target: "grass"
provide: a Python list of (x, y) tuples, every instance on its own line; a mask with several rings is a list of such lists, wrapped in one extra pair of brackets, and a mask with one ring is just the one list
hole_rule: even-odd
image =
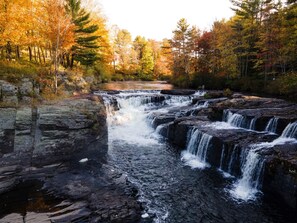
[(38, 75), (38, 74), (43, 67), (38, 66), (32, 63), (20, 61), (0, 61), (0, 78), (1, 80), (5, 80), (12, 83), (19, 83), (21, 79), (26, 77), (29, 78), (36, 79)]

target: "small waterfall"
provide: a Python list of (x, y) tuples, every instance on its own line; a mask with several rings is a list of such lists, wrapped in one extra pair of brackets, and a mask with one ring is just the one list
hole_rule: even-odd
[(248, 200), (254, 200), (256, 199), (256, 195), (259, 191), (261, 189), (262, 181), (262, 175), (263, 171), (264, 161), (257, 152), (263, 147), (259, 145), (255, 145), (247, 152), (247, 155), (244, 155), (245, 159), (242, 163), (241, 169), (242, 173), (242, 177), (234, 184), (234, 186), (231, 191), (232, 196), (238, 199), (247, 201)]
[(234, 164), (235, 163), (238, 156), (238, 149), (239, 149), (238, 145), (235, 145), (233, 149), (232, 153), (230, 157), (228, 165), (228, 170), (226, 171), (230, 174), (232, 174), (233, 170)]
[(239, 163), (241, 159), (241, 155), (240, 153), (241, 151), (239, 146), (237, 145), (235, 145), (233, 149), (230, 151), (231, 150), (226, 150), (224, 144), (223, 147), (220, 160), (220, 166), (219, 170), (222, 172), (224, 177), (230, 178), (230, 177), (238, 175), (238, 173)]
[(281, 136), (281, 138), (293, 138), (297, 139), (297, 120), (296, 122), (288, 124), (286, 128), (284, 130)]
[(233, 115), (232, 112), (228, 111), (227, 118), (226, 117), (226, 122), (233, 126), (238, 127), (243, 127), (245, 121), (245, 117), (239, 114), (234, 113)]
[(208, 148), (209, 148), (212, 137), (212, 136), (209, 135), (202, 132), (197, 129), (193, 128), (188, 136), (188, 142), (186, 151), (182, 151), (182, 160), (186, 162), (185, 163), (193, 168), (204, 168), (208, 166), (207, 162), (206, 164), (207, 152)]
[(257, 119), (256, 117), (252, 119), (250, 123), (249, 128), (251, 130), (255, 130), (255, 126)]
[(225, 155), (224, 152), (225, 154), (225, 145), (223, 145), (220, 159), (220, 163), (219, 170), (223, 171), (223, 163)]
[(266, 132), (276, 133), (277, 127), (278, 122), (279, 118), (274, 117), (270, 119), (265, 129)]

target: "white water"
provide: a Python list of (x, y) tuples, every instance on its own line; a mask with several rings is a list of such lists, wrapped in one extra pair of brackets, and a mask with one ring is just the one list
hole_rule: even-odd
[(181, 159), (184, 163), (192, 168), (198, 168), (202, 169), (210, 166), (207, 164), (206, 159), (207, 155), (207, 151), (209, 147), (212, 136), (209, 135), (201, 132), (197, 129), (193, 128), (190, 132), (189, 134), (189, 138), (187, 146), (187, 149), (181, 153), (182, 158)]
[(277, 145), (280, 145), (292, 143), (297, 143), (297, 139), (295, 138), (297, 133), (297, 122), (289, 124), (285, 129), (280, 137), (271, 142), (265, 142), (252, 145), (247, 155), (243, 155), (242, 159), (243, 160), (241, 167), (242, 174), (242, 178), (237, 181), (233, 186), (230, 192), (233, 197), (237, 199), (246, 201), (249, 200), (254, 200), (258, 197), (256, 195), (260, 192), (261, 186), (261, 176), (263, 169), (264, 161), (257, 152), (264, 148), (271, 148)]
[(266, 142), (257, 144), (263, 148), (269, 148), (273, 147), (277, 145), (281, 145), (291, 143), (297, 143), (297, 122), (295, 122), (287, 125), (287, 126), (282, 133), (282, 135), (276, 139), (271, 142)]
[(248, 152), (248, 153), (242, 167), (242, 178), (237, 181), (233, 186), (233, 187), (230, 192), (233, 197), (240, 200), (246, 201), (250, 200), (254, 200), (258, 197), (256, 195), (260, 192), (261, 180), (261, 176), (263, 168), (264, 162), (264, 160), (260, 158), (259, 154), (256, 152), (260, 149), (258, 145), (254, 145)]
[[(178, 96), (165, 96), (165, 101), (159, 103), (151, 103), (151, 97), (155, 97), (159, 95), (155, 92), (123, 92), (115, 96), (105, 95), (105, 103), (107, 108), (109, 131), (109, 147), (110, 151), (117, 150), (113, 145), (118, 145), (137, 148), (147, 151), (147, 148), (152, 148), (152, 154), (154, 150), (162, 148), (164, 142), (160, 142), (160, 136), (155, 132), (160, 130), (164, 126), (160, 126), (156, 131), (151, 125), (151, 121), (150, 117), (152, 112), (165, 113), (174, 106), (187, 105), (191, 103), (191, 97)], [(142, 190), (143, 187), (137, 178), (134, 178), (129, 175), (129, 181), (136, 185), (139, 189), (139, 201), (148, 205), (146, 212), (144, 212), (142, 217), (145, 218), (155, 216), (154, 222), (164, 222), (168, 215), (166, 205), (153, 203), (150, 197), (146, 192)], [(115, 111), (112, 106), (115, 100), (111, 100), (112, 97), (116, 99), (120, 109)], [(146, 160), (146, 152), (139, 151), (140, 154), (143, 153), (142, 159)], [(150, 170), (142, 170), (146, 172)]]
[(242, 127), (243, 122), (244, 120), (244, 116), (234, 113), (233, 115), (229, 110), (227, 117), (227, 123), (228, 123), (233, 126), (238, 127)]
[(265, 129), (266, 132), (276, 133), (277, 126), (279, 118), (274, 117), (270, 119)]
[(257, 119), (258, 118), (253, 118), (250, 123), (249, 129), (251, 130), (255, 130), (255, 126)]
[(295, 123), (291, 123), (286, 127), (281, 136), (283, 138), (293, 138), (297, 139), (297, 122), (293, 122)]

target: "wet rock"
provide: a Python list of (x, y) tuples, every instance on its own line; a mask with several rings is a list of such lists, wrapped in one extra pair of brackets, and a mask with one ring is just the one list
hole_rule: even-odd
[(120, 91), (114, 90), (110, 90), (106, 91), (107, 93), (107, 94), (111, 95), (115, 95), (120, 93)]
[(161, 90), (160, 93), (162, 94), (177, 95), (191, 95), (195, 94), (196, 91), (195, 90), (183, 89), (175, 89), (171, 90)]
[(296, 160), (297, 154), (297, 143), (292, 143), (294, 144), (277, 145), (269, 149), (274, 151), (266, 155), (267, 159), (266, 157), (265, 171), (263, 183), (263, 190), (270, 193), (274, 194), (284, 201), (292, 207), (297, 209), (297, 158)]
[(160, 114), (162, 115), (157, 115), (153, 120), (152, 124), (154, 128), (155, 128), (160, 125), (163, 124), (165, 124), (171, 122), (175, 120), (175, 115), (167, 114)]
[(13, 151), (14, 143), (14, 137), (15, 131), (14, 133), (15, 123), (16, 109), (10, 108), (0, 108), (0, 153), (5, 154)]
[(7, 215), (1, 219), (1, 222), (4, 223), (24, 223), (23, 218), (24, 217), (20, 214), (16, 213), (12, 213), (12, 214)]

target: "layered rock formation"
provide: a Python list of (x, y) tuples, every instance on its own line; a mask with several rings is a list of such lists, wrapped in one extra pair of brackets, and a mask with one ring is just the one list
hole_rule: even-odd
[[(112, 167), (106, 165), (107, 143), (107, 135), (106, 112), (101, 96), (80, 96), (80, 97), (68, 99), (54, 103), (42, 104), (36, 107), (27, 106), (4, 108), (0, 108), (0, 198), (2, 195), (6, 198), (0, 202), (0, 222), (70, 222), (74, 221), (81, 222), (130, 222), (139, 218), (141, 209), (135, 197), (137, 191), (126, 179), (124, 174)], [(35, 188), (33, 192), (42, 191), (37, 195), (28, 195), (29, 187)], [(32, 204), (22, 205), (30, 200), (21, 201), (25, 195), (29, 197), (25, 199), (32, 199)], [(22, 191), (22, 195), (18, 194), (16, 188)], [(2, 96), (5, 91), (2, 84)], [(31, 181), (31, 187), (25, 186)], [(35, 199), (42, 204), (34, 203)], [(28, 91), (23, 88), (22, 93)], [(47, 202), (54, 203), (48, 206)], [(18, 207), (15, 211), (12, 207)], [(47, 193), (51, 194), (49, 199)], [(36, 184), (41, 184), (36, 188)], [(14, 192), (10, 192), (13, 188)]]
[[(201, 144), (196, 147), (203, 146), (203, 137), (208, 135), (210, 139), (207, 143), (207, 149), (203, 150), (205, 161), (211, 165), (238, 178), (243, 178), (243, 162), (251, 149), (258, 148), (257, 152), (264, 161), (263, 178), (261, 187), (264, 192), (271, 193), (278, 196), (291, 207), (297, 208), (297, 142), (297, 136), (292, 133), (290, 136), (284, 136), (284, 130), (291, 123), (296, 123), (297, 119), (297, 104), (289, 103), (283, 100), (245, 96), (237, 94), (230, 99), (226, 98), (207, 99), (199, 97), (193, 99), (192, 105), (171, 110), (168, 113), (162, 114), (155, 113), (152, 118), (154, 127), (158, 128), (158, 132), (165, 137), (172, 143), (176, 145), (183, 150), (186, 149), (190, 139), (194, 137), (191, 133), (196, 129), (201, 136), (197, 137)], [(278, 144), (276, 139), (281, 140), (292, 137), (293, 143)], [(200, 151), (193, 152), (199, 156)], [(201, 106), (207, 102), (208, 106)], [(222, 126), (228, 124), (229, 127)], [(234, 128), (229, 128), (233, 125)]]

